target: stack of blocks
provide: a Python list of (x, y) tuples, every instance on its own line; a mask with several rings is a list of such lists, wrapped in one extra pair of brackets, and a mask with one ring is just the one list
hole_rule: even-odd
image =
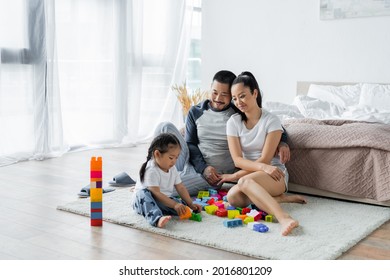
[(91, 219), (91, 226), (102, 226), (102, 200), (103, 196), (102, 179), (102, 157), (91, 157), (90, 166), (90, 193), (91, 211), (90, 215)]

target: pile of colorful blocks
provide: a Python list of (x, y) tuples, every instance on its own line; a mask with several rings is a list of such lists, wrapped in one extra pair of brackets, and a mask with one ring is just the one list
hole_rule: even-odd
[(261, 220), (268, 222), (277, 222), (275, 217), (259, 209), (255, 209), (250, 205), (244, 208), (234, 207), (228, 203), (226, 198), (227, 192), (222, 190), (209, 189), (208, 191), (199, 191), (197, 197), (194, 202), (194, 204), (199, 204), (206, 213), (220, 217), (224, 218), (228, 218), (223, 221), (224, 226), (229, 227), (235, 227), (245, 225), (254, 230), (260, 232), (266, 232), (270, 229), (267, 226), (259, 222)]

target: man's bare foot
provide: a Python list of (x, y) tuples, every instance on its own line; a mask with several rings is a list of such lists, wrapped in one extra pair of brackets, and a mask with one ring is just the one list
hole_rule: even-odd
[(282, 227), (282, 231), (281, 231), (283, 236), (286, 236), (291, 233), (291, 231), (295, 228), (299, 226), (299, 222), (293, 219), (289, 216), (288, 217), (281, 220), (279, 220), (279, 224), (280, 223)]
[(162, 228), (170, 221), (172, 217), (170, 216), (163, 216), (158, 220), (157, 227)]
[(283, 193), (284, 194), (282, 194), (278, 196), (274, 197), (275, 200), (280, 203), (297, 203), (306, 204), (307, 202), (306, 198), (302, 196), (298, 195), (290, 195), (288, 196)]

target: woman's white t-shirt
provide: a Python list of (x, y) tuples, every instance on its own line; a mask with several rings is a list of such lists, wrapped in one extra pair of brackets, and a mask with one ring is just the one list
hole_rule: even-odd
[(174, 190), (174, 186), (182, 182), (179, 174), (175, 166), (174, 166), (166, 172), (159, 168), (154, 159), (148, 161), (145, 171), (143, 183), (139, 178), (137, 181), (135, 187), (135, 191), (143, 189), (154, 186), (159, 186), (161, 192), (169, 197), (172, 196), (173, 190)]
[[(267, 134), (274, 131), (283, 131), (282, 127), (281, 122), (277, 116), (269, 112), (262, 108), (262, 114), (259, 120), (255, 126), (251, 129), (247, 129), (244, 122), (242, 120), (241, 115), (237, 113), (231, 116), (227, 123), (227, 136), (232, 136), (239, 137), (244, 158), (250, 160), (254, 161), (261, 157), (262, 151), (265, 141)], [(276, 163), (280, 163), (279, 157), (275, 156), (270, 164)]]

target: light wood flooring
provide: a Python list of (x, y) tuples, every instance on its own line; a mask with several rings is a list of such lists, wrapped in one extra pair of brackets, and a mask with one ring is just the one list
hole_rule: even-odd
[[(112, 176), (125, 171), (133, 177), (137, 174), (140, 164), (145, 160), (147, 145), (140, 145), (134, 148), (101, 149), (70, 153), (59, 158), (55, 158), (42, 161), (30, 161), (18, 163), (0, 168), (0, 259), (31, 259), (103, 259), (107, 260), (114, 259), (181, 259), (185, 260), (228, 259), (251, 259), (245, 256), (181, 241), (142, 231), (105, 222), (103, 227), (90, 227), (88, 218), (62, 211), (56, 210), (57, 206), (77, 199), (77, 194), (89, 181), (89, 162), (91, 156), (103, 156), (103, 178), (105, 187)], [(390, 222), (388, 222), (341, 256), (340, 259), (390, 259)]]

